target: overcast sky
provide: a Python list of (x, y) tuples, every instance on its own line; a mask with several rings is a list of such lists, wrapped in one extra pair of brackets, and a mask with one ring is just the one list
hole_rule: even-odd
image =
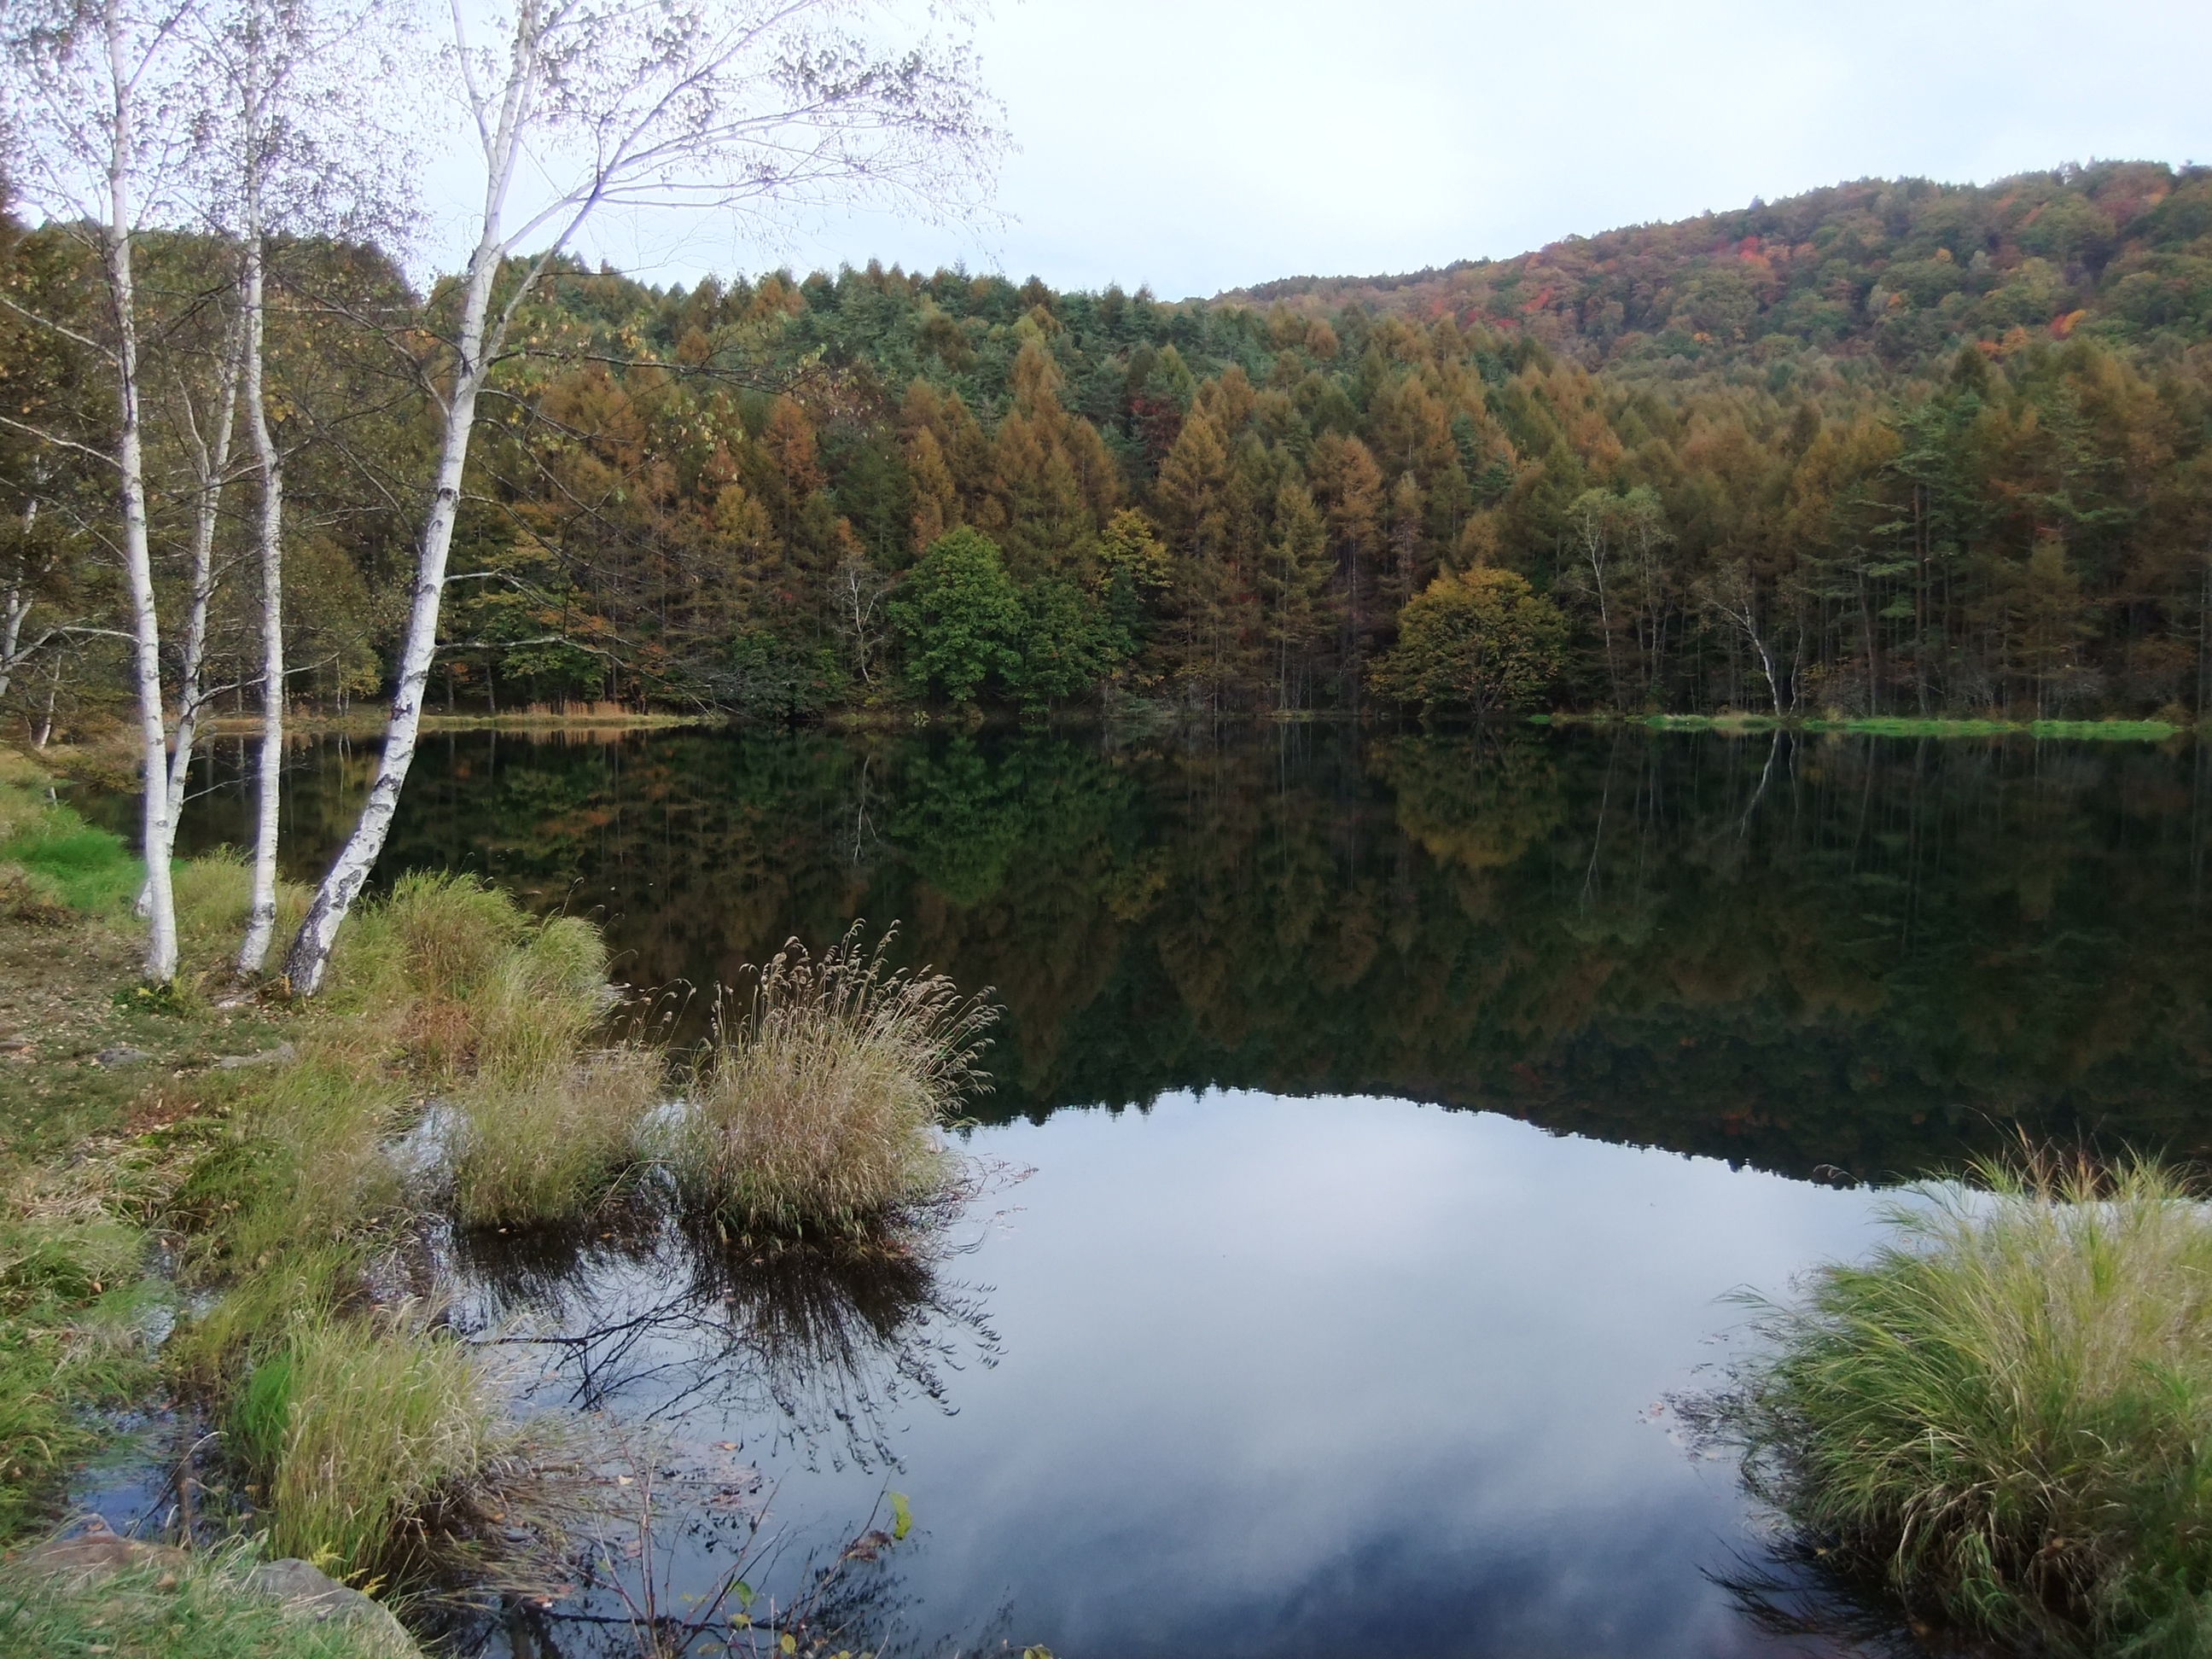
[(977, 41), (1018, 149), (1003, 171), (1000, 225), (959, 234), (875, 216), (807, 228), (780, 251), (734, 246), (725, 227), (604, 224), (588, 249), (652, 281), (690, 280), (710, 268), (953, 263), (1068, 287), (1145, 284), (1173, 299), (1296, 274), (1371, 274), (1520, 252), (1565, 235), (1740, 205), (1855, 177), (1911, 173), (1970, 181), (2092, 157), (2212, 161), (2212, 4), (2206, 0), (2108, 0), (2095, 8), (2044, 0), (1865, 0), (1820, 5), (1744, 0), (1463, 1), (1000, 0)]

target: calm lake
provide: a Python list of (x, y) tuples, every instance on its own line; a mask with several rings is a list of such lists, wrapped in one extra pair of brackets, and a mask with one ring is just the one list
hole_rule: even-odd
[[(456, 1243), (466, 1316), (510, 1344), (532, 1398), (644, 1425), (738, 1481), (756, 1469), (782, 1548), (758, 1581), (787, 1593), (897, 1491), (912, 1504), (912, 1536), (839, 1577), (848, 1640), (919, 1654), (1043, 1644), (1064, 1659), (1175, 1655), (1694, 1656), (1854, 1650), (1841, 1635), (1782, 1634), (1729, 1582), (1776, 1568), (1729, 1462), (1701, 1455), (1668, 1397), (1710, 1384), (1745, 1335), (1738, 1290), (1779, 1293), (1811, 1261), (1868, 1248), (1881, 1186), (1945, 1170), (2021, 1136), (2212, 1154), (2212, 906), (2205, 871), (2212, 762), (2197, 747), (1542, 730), (1411, 737), (1312, 725), (1238, 728), (1218, 738), (1014, 734), (902, 738), (682, 732), (592, 742), (477, 732), (427, 743), (380, 873), (428, 865), (483, 871), (537, 906), (600, 916), (631, 984), (695, 987), (677, 1031), (698, 1030), (712, 990), (793, 936), (820, 947), (856, 918), (902, 927), (899, 951), (1000, 1001), (991, 1095), (964, 1135), (976, 1189), (919, 1260), (803, 1268), (696, 1250), (673, 1237)], [(316, 875), (366, 787), (374, 750), (328, 740), (295, 751), (286, 817), (291, 872)], [(619, 1652), (621, 1601), (593, 1587), (474, 1635), (480, 1652)], [(222, 744), (189, 814), (184, 850), (244, 838), (243, 747)], [(662, 1547), (672, 1589), (707, 1588), (725, 1561), (730, 1527), (706, 1505)]]

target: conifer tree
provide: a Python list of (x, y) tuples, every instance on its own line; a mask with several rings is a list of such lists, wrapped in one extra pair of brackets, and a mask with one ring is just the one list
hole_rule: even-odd
[(1312, 647), (1326, 634), (1330, 621), (1327, 599), (1331, 574), (1326, 523), (1304, 484), (1294, 482), (1285, 484), (1275, 502), (1274, 529), (1259, 582), (1265, 601), (1267, 636), (1273, 664), (1276, 708), (1283, 712), (1307, 706)]

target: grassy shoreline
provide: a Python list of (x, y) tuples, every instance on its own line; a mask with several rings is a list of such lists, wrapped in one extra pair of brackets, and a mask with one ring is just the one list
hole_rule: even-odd
[(1631, 726), (1651, 730), (1754, 734), (1786, 731), (1815, 734), (1864, 735), (1903, 738), (1957, 738), (2029, 737), (2039, 739), (2163, 742), (2197, 729), (2158, 719), (2048, 720), (2017, 721), (1969, 717), (1778, 718), (1753, 714), (1713, 715), (1555, 713), (1529, 717), (1534, 724), (1552, 725)]
[[(535, 708), (513, 714), (424, 714), (419, 726), (422, 732), (621, 732), (711, 726), (727, 723), (719, 715), (603, 708), (577, 712)], [(388, 713), (380, 705), (343, 714), (305, 709), (288, 717), (287, 733), (291, 737), (341, 736), (359, 738), (382, 738), (388, 728)], [(258, 715), (223, 715), (210, 718), (204, 729), (217, 737), (258, 737), (261, 728)]]
[[(2212, 731), (2212, 721), (2199, 726), (2155, 717), (2015, 720), (1970, 716), (1790, 717), (1746, 712), (1718, 714), (1644, 714), (1554, 709), (1526, 715), (1528, 723), (1541, 726), (1632, 726), (1649, 730), (1752, 735), (1780, 732), (1937, 739), (2027, 738), (2042, 740), (2161, 742)], [(819, 718), (823, 729), (856, 734), (946, 731), (962, 732), (1040, 728), (1124, 730), (1231, 723), (1256, 726), (1376, 724), (1383, 717), (1341, 710), (1256, 710), (1227, 714), (1196, 714), (1149, 703), (1129, 702), (1106, 708), (1060, 709), (1043, 716), (1007, 709), (952, 711), (899, 706), (830, 710)], [(512, 713), (424, 714), (419, 729), (424, 733), (504, 732), (599, 742), (642, 732), (746, 728), (744, 720), (724, 714), (640, 710), (598, 704), (582, 711), (536, 707)], [(288, 720), (289, 742), (335, 737), (374, 742), (387, 732), (387, 713), (379, 704), (349, 713), (299, 710)], [(210, 736), (233, 738), (258, 736), (258, 716), (224, 714), (210, 718), (204, 728)]]
[[(120, 1443), (122, 1409), (160, 1402), (222, 1440), (198, 1470), (203, 1521), (361, 1583), (403, 1589), (514, 1555), (549, 1561), (576, 1495), (545, 1488), (538, 1470), (577, 1462), (557, 1423), (510, 1419), (490, 1363), (446, 1326), (436, 1271), (418, 1245), (425, 1227), (567, 1224), (610, 1201), (692, 1202), (760, 1230), (815, 1237), (893, 1230), (950, 1172), (937, 1135), (969, 1076), (973, 1014), (943, 981), (886, 975), (879, 951), (770, 964), (752, 1022), (731, 1030), (696, 1073), (623, 1034), (599, 932), (579, 918), (535, 919), (473, 878), (409, 876), (348, 922), (325, 994), (305, 1005), (233, 980), (226, 963), (244, 916), (246, 869), (229, 854), (178, 864), (184, 972), (160, 995), (134, 987), (139, 929), (129, 909), (143, 869), (118, 837), (84, 823), (27, 758), (0, 750), (0, 1638), (27, 1607), (56, 1629), (97, 1618), (100, 1589), (37, 1588), (19, 1550), (51, 1524), (70, 1473)], [(696, 1100), (696, 1130), (664, 1148), (647, 1131), (672, 1089)], [(392, 1147), (431, 1133), (441, 1151), (429, 1169), (403, 1166)], [(306, 894), (288, 889), (282, 902), (295, 923)]]

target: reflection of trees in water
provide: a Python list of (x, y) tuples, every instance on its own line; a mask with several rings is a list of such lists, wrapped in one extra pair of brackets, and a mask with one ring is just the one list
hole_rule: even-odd
[(1814, 1544), (1784, 1537), (1761, 1553), (1742, 1553), (1727, 1567), (1706, 1575), (1729, 1594), (1739, 1614), (1763, 1635), (1819, 1645), (1811, 1651), (1874, 1659), (1923, 1659), (1931, 1650), (1927, 1632), (1916, 1632), (1901, 1610), (1877, 1583), (1860, 1583), (1834, 1571)]
[(461, 1267), (475, 1288), (478, 1318), (502, 1333), (493, 1340), (544, 1353), (544, 1376), (529, 1390), (534, 1399), (672, 1428), (705, 1419), (726, 1435), (743, 1436), (764, 1425), (775, 1442), (861, 1468), (896, 1464), (885, 1436), (896, 1408), (921, 1399), (949, 1411), (949, 1378), (969, 1365), (993, 1366), (1000, 1352), (980, 1290), (944, 1278), (946, 1261), (966, 1250), (946, 1237), (955, 1205), (890, 1239), (749, 1249), (664, 1220), (600, 1225), (591, 1237), (478, 1237), (463, 1243)]
[(691, 1659), (691, 1656), (779, 1656), (787, 1650), (816, 1656), (865, 1651), (884, 1659), (894, 1654), (944, 1651), (945, 1644), (917, 1644), (899, 1634), (911, 1597), (898, 1561), (902, 1530), (883, 1498), (842, 1543), (810, 1547), (778, 1529), (770, 1510), (757, 1499), (758, 1477), (738, 1488), (711, 1471), (687, 1468), (670, 1443), (629, 1433), (611, 1467), (632, 1470), (574, 1542), (568, 1583), (422, 1608), (438, 1650), (499, 1659)]
[(974, 1247), (951, 1236), (974, 1193), (957, 1193), (889, 1240), (744, 1249), (645, 1208), (611, 1208), (583, 1230), (464, 1234), (453, 1243), (468, 1319), (492, 1342), (542, 1353), (544, 1366), (526, 1393), (535, 1401), (594, 1414), (603, 1425), (606, 1522), (562, 1595), (515, 1599), (449, 1632), (463, 1651), (546, 1659), (609, 1659), (641, 1653), (640, 1627), (653, 1625), (667, 1654), (779, 1652), (778, 1636), (792, 1632), (800, 1651), (939, 1652), (946, 1644), (896, 1633), (908, 1596), (891, 1523), (879, 1512), (840, 1542), (778, 1531), (774, 1489), (744, 1458), (749, 1438), (795, 1449), (807, 1463), (878, 1469), (896, 1466), (887, 1437), (898, 1409), (921, 1400), (950, 1411), (952, 1374), (999, 1357), (980, 1290), (947, 1279), (946, 1265)]
[[(903, 953), (1003, 996), (990, 1112), (1041, 1114), (1068, 1102), (1128, 1103), (1201, 1084), (1403, 1094), (1511, 1111), (1555, 1128), (1735, 1158), (1785, 1170), (1922, 1171), (2011, 1127), (2212, 1152), (2189, 1103), (2212, 1079), (2212, 917), (2200, 881), (2212, 805), (2194, 758), (2131, 745), (1654, 733), (1634, 728), (1410, 734), (1297, 726), (1229, 732), (846, 738), (826, 733), (673, 734), (570, 748), (476, 737), (427, 756), (392, 844), (392, 863), (481, 864), (544, 904), (605, 911), (634, 982), (714, 984), (796, 934), (819, 945), (855, 917), (904, 922)], [(305, 775), (293, 799), (311, 848), (319, 787)]]
[(1746, 1453), (1746, 1374), (1730, 1366), (1717, 1386), (1668, 1396), (1687, 1455), (1699, 1462), (1724, 1459), (1734, 1462), (1738, 1484), (1765, 1535), (1731, 1549), (1726, 1565), (1704, 1568), (1704, 1576), (1728, 1593), (1739, 1615), (1762, 1634), (1791, 1642), (1798, 1651), (1849, 1659), (1924, 1659), (1932, 1650), (1996, 1658), (1986, 1644), (1959, 1639), (1920, 1622), (1901, 1604), (1887, 1578), (1886, 1563), (1838, 1550), (1792, 1520), (1784, 1464)]

